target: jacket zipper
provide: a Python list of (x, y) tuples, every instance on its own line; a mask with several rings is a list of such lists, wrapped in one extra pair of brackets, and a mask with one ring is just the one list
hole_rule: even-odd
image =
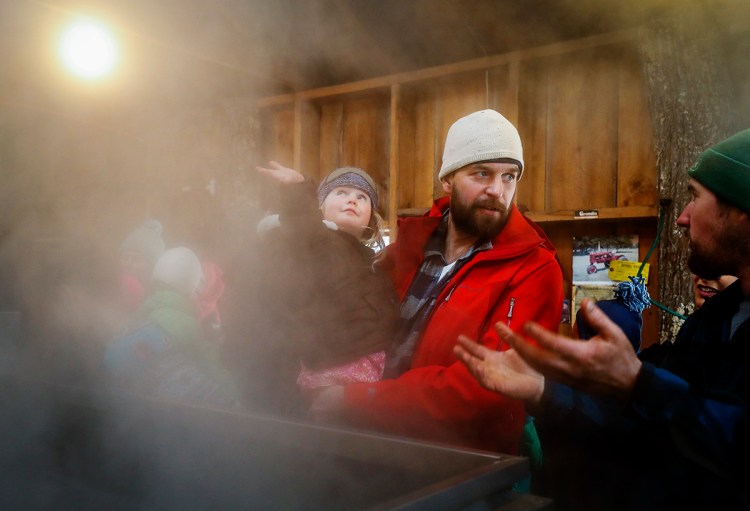
[(448, 293), (444, 299), (444, 302), (447, 302), (451, 297), (453, 293), (457, 286), (453, 286)]

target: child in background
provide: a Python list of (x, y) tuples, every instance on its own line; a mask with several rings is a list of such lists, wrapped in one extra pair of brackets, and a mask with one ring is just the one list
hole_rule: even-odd
[(203, 260), (201, 263), (204, 279), (204, 283), (197, 297), (197, 303), (199, 311), (199, 316), (206, 341), (219, 345), (223, 343), (224, 337), (222, 326), (222, 319), (220, 307), (226, 285), (224, 279), (224, 272), (215, 262)]
[(713, 279), (706, 279), (694, 274), (693, 273), (692, 277), (695, 307), (697, 309), (701, 307), (706, 300), (717, 294), (737, 280), (737, 276), (723, 275)]
[(130, 233), (123, 241), (119, 250), (120, 282), (122, 300), (127, 311), (135, 311), (146, 296), (146, 289), (150, 281), (152, 271), (156, 262), (165, 250), (165, 243), (163, 237), (163, 228), (159, 221), (152, 219), (148, 219)]
[(110, 341), (105, 348), (104, 363), (116, 386), (152, 397), (230, 408), (237, 408), (238, 397), (233, 383), (221, 363), (218, 346), (205, 340), (201, 327), (197, 296), (205, 282), (200, 260), (189, 248), (177, 247), (164, 252), (154, 266), (150, 286), (151, 292), (135, 312), (133, 320), (124, 334)]

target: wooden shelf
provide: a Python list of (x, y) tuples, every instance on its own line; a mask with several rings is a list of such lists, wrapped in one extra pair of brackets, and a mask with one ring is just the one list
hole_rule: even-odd
[(538, 223), (555, 222), (575, 222), (596, 220), (619, 219), (657, 218), (658, 214), (658, 206), (629, 206), (627, 207), (614, 207), (584, 210), (587, 212), (596, 212), (596, 215), (578, 215), (579, 210), (567, 210), (547, 212), (533, 211), (527, 211), (525, 214), (528, 218)]
[[(657, 206), (631, 206), (627, 207), (603, 208), (584, 211), (589, 212), (596, 212), (596, 215), (590, 215), (576, 216), (580, 210), (568, 210), (548, 212), (532, 211), (526, 211), (525, 216), (537, 223), (560, 222), (572, 222), (589, 221), (593, 220), (655, 218), (659, 215)], [(421, 216), (428, 212), (430, 208), (404, 208), (397, 211), (399, 217)]]

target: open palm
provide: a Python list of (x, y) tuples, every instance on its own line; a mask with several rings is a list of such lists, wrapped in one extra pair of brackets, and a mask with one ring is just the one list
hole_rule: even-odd
[(514, 350), (496, 351), (489, 349), (465, 336), (459, 336), (454, 352), (459, 359), (468, 369), (481, 385), (489, 390), (501, 393), (509, 397), (526, 401), (535, 401), (540, 398), (544, 388), (544, 380), (543, 376), (531, 368)]

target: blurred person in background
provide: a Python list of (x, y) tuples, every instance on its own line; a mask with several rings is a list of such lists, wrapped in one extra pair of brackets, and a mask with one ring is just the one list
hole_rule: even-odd
[(154, 265), (150, 286), (151, 292), (137, 309), (126, 332), (110, 341), (104, 351), (104, 365), (113, 382), (113, 387), (143, 394), (147, 396), (229, 408), (238, 408), (238, 395), (233, 381), (221, 362), (218, 347), (206, 339), (200, 325), (200, 313), (196, 299), (204, 284), (204, 277), (200, 260), (193, 251), (185, 247), (177, 247), (165, 251)]
[(146, 296), (151, 277), (152, 271), (156, 262), (165, 250), (165, 242), (163, 236), (163, 228), (161, 223), (154, 219), (148, 219), (126, 236), (119, 249), (120, 283), (123, 303), (127, 311), (135, 311)]
[(197, 303), (199, 311), (199, 316), (206, 340), (215, 344), (220, 345), (224, 342), (224, 330), (222, 320), (222, 303), (226, 285), (224, 276), (224, 272), (218, 264), (212, 261), (203, 260), (201, 264), (204, 277), (204, 283), (198, 293), (197, 299)]

